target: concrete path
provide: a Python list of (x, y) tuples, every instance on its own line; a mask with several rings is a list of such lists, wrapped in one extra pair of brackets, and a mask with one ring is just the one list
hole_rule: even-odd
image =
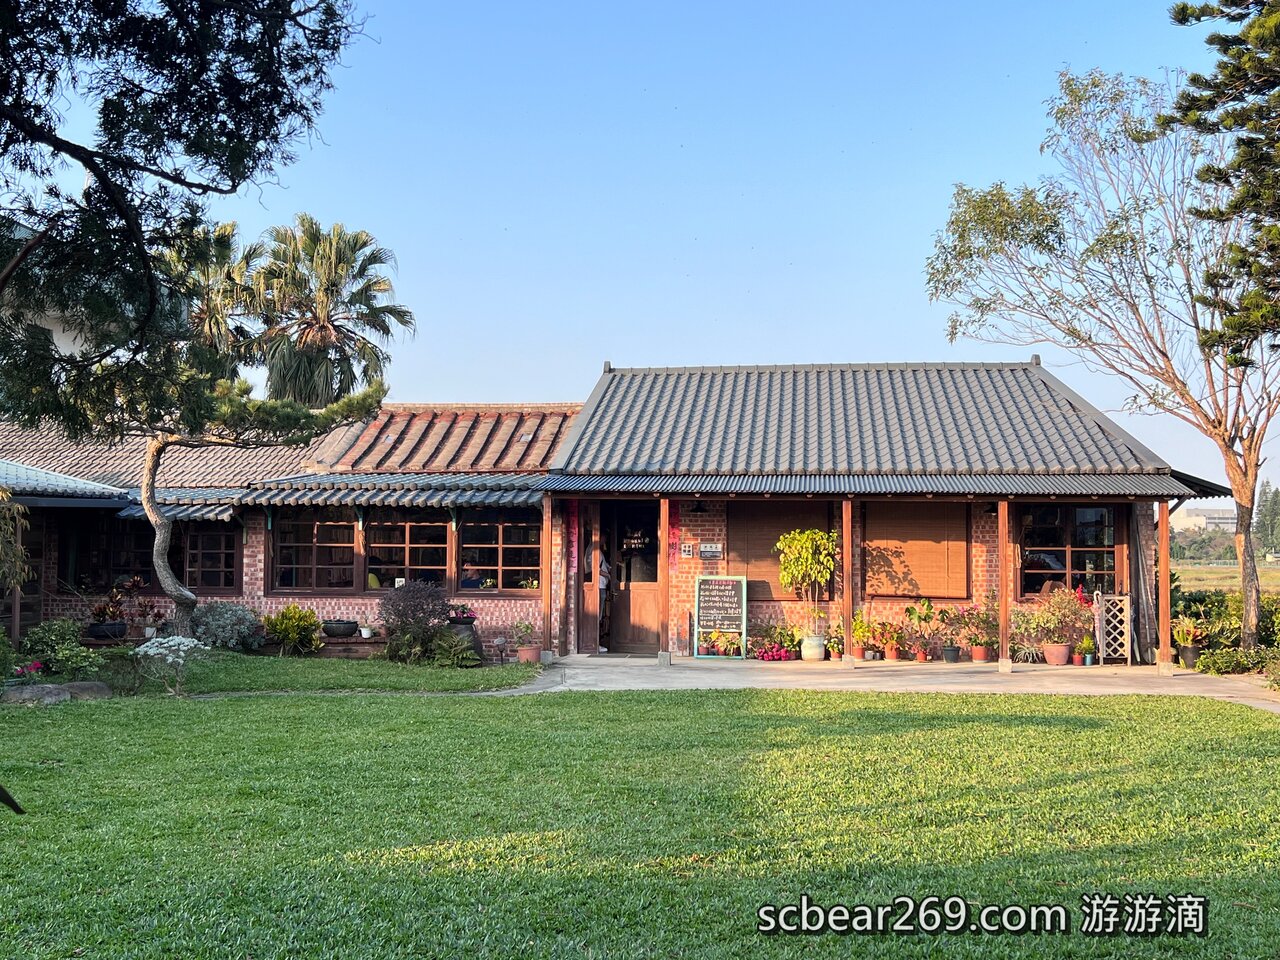
[(496, 696), (565, 691), (733, 689), (789, 689), (851, 691), (1104, 695), (1125, 694), (1201, 696), (1229, 701), (1280, 714), (1280, 696), (1252, 679), (1210, 676), (1178, 669), (1172, 677), (1159, 677), (1154, 666), (1124, 667), (1052, 667), (1045, 665), (1015, 665), (1013, 674), (1000, 674), (994, 664), (859, 662), (855, 667), (831, 661), (821, 663), (675, 659), (671, 667), (659, 667), (655, 657), (574, 655), (559, 659), (529, 686), (479, 695)]

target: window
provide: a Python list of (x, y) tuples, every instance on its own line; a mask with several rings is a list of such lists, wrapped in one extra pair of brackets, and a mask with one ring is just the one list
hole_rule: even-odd
[(355, 542), (356, 526), (354, 516), (340, 511), (325, 511), (301, 510), (281, 512), (274, 524), (273, 557), (273, 585), (277, 590), (355, 590), (356, 555)]
[(231, 593), (237, 589), (237, 567), (239, 531), (225, 523), (192, 525), (185, 530), (185, 584), (194, 591), (210, 593), (218, 592)]
[(875, 597), (926, 597), (934, 599), (963, 599), (968, 597), (969, 517), (967, 504), (942, 502), (875, 502), (866, 504), (864, 516), (864, 549), (865, 595)]
[(1018, 516), (1018, 542), (1021, 548), (1020, 592), (1024, 595), (1044, 593), (1058, 583), (1073, 589), (1081, 586), (1087, 592), (1115, 593), (1117, 588), (1117, 547), (1114, 506), (1082, 506), (1049, 504), (1022, 507)]
[(370, 519), (365, 525), (365, 550), (367, 557), (366, 585), (369, 590), (393, 588), (398, 580), (418, 580), (445, 584), (447, 571), (449, 520), (446, 514), (424, 513), (409, 521), (392, 515)]
[(458, 526), (459, 561), (458, 588), (462, 590), (538, 590), (541, 567), (541, 517), (539, 511), (468, 511), (467, 519)]
[(729, 575), (747, 577), (747, 596), (749, 600), (796, 600), (796, 593), (782, 587), (778, 578), (778, 556), (774, 549), (779, 538), (785, 533), (799, 529), (829, 530), (830, 526), (830, 510), (827, 502), (799, 501), (735, 501), (727, 502), (726, 534)]

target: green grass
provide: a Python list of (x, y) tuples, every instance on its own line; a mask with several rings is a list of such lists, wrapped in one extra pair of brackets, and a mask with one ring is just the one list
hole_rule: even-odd
[[(0, 816), (0, 957), (405, 957), (984, 957), (1275, 958), (1280, 932), (1280, 718), (1231, 704), (1182, 698), (899, 695), (737, 691), (547, 695), (515, 698), (273, 697), (189, 701), (126, 699), (48, 709), (0, 708), (0, 778), (31, 810), (26, 819)], [(810, 895), (824, 902), (889, 902), (896, 894), (958, 894), (986, 903), (1062, 902), (1075, 911), (1082, 891), (1204, 892), (1212, 898), (1210, 938), (1206, 941), (1011, 937), (764, 938), (752, 932), (757, 905)]]
[[(1222, 565), (1171, 564), (1171, 569), (1177, 573), (1181, 587), (1185, 590), (1198, 590), (1219, 589), (1231, 592), (1238, 592), (1240, 588), (1240, 577), (1238, 569), (1233, 565)], [(1280, 567), (1259, 563), (1260, 589), (1265, 593), (1280, 593)]]
[[(351, 660), (316, 658), (252, 656), (216, 651), (207, 660), (193, 664), (189, 669), (186, 691), (192, 694), (237, 691), (327, 691), (336, 690), (458, 692), (493, 690), (518, 686), (531, 680), (539, 671), (539, 666), (517, 664), (467, 669), (441, 668), (402, 664), (384, 660)], [(148, 684), (148, 691), (163, 690), (158, 685)]]

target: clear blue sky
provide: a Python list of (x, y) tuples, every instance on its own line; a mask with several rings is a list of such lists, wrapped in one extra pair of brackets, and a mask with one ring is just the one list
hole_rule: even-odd
[[(1037, 149), (1046, 126), (1044, 107), (1062, 67), (1155, 75), (1168, 66), (1207, 70), (1213, 63), (1199, 30), (1172, 26), (1165, 1), (845, 3), (366, 3), (369, 35), (348, 51), (315, 141), (270, 185), (213, 208), (252, 235), (301, 211), (369, 230), (398, 255), (397, 295), (418, 315), (418, 337), (395, 345), (390, 396), (403, 401), (584, 400), (606, 359), (623, 366), (738, 363), (1025, 359), (1031, 351), (946, 342), (946, 309), (927, 303), (922, 270), (956, 182), (1027, 181), (1046, 171)], [(1218, 479), (1223, 474), (1212, 446), (1170, 418), (1119, 418), (1172, 464)], [(1121, 406), (1122, 387), (1046, 353), (1049, 368), (1107, 410)]]

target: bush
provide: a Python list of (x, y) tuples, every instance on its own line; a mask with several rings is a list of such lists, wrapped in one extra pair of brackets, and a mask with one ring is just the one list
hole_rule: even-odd
[(32, 627), (23, 638), (24, 656), (28, 659), (39, 660), (49, 665), (54, 658), (54, 652), (57, 648), (80, 643), (82, 632), (82, 625), (79, 621), (66, 618), (45, 621)]
[(256, 611), (240, 604), (228, 602), (210, 602), (196, 606), (191, 619), (193, 637), (212, 648), (223, 647), (233, 650), (257, 650), (263, 642), (263, 625)]
[(64, 677), (69, 677), (75, 680), (82, 680), (97, 673), (105, 662), (102, 654), (96, 650), (82, 645), (78, 638), (74, 641), (65, 642), (54, 649), (50, 663), (50, 671)]
[(163, 683), (168, 694), (181, 695), (187, 667), (193, 661), (208, 652), (209, 647), (195, 638), (175, 636), (155, 638), (140, 645), (133, 652), (142, 674)]
[(433, 639), (434, 654), (431, 661), (437, 666), (461, 668), (479, 666), (482, 661), (481, 657), (474, 651), (470, 637), (465, 633), (445, 629), (437, 631)]
[[(1203, 622), (1207, 641), (1225, 646), (1238, 646), (1239, 627), (1243, 611), (1242, 593), (1217, 590), (1183, 591), (1179, 613), (1195, 617)], [(1258, 638), (1260, 643), (1270, 645), (1277, 644), (1277, 627), (1280, 622), (1280, 594), (1264, 594), (1260, 597)]]
[(453, 637), (452, 632), (445, 630), (451, 610), (444, 590), (439, 585), (421, 581), (411, 581), (390, 591), (380, 602), (380, 616), (388, 635), (387, 658), (404, 662), (417, 662), (434, 658), (434, 642), (446, 633)]
[(116, 694), (131, 696), (138, 693), (142, 685), (143, 677), (140, 664), (133, 648), (123, 646), (104, 648), (100, 653), (102, 661), (95, 674), (94, 678), (107, 684)]
[(1214, 675), (1257, 673), (1280, 663), (1280, 649), (1272, 647), (1257, 647), (1251, 650), (1232, 648), (1202, 652), (1196, 660), (1196, 671)]
[(295, 604), (290, 604), (277, 614), (264, 617), (263, 622), (266, 633), (276, 642), (281, 643), (281, 655), (315, 653), (325, 645), (320, 637), (321, 622), (314, 611), (302, 608)]
[(0, 636), (0, 679), (8, 679), (14, 676), (14, 669), (17, 664), (17, 659), (7, 637)]

